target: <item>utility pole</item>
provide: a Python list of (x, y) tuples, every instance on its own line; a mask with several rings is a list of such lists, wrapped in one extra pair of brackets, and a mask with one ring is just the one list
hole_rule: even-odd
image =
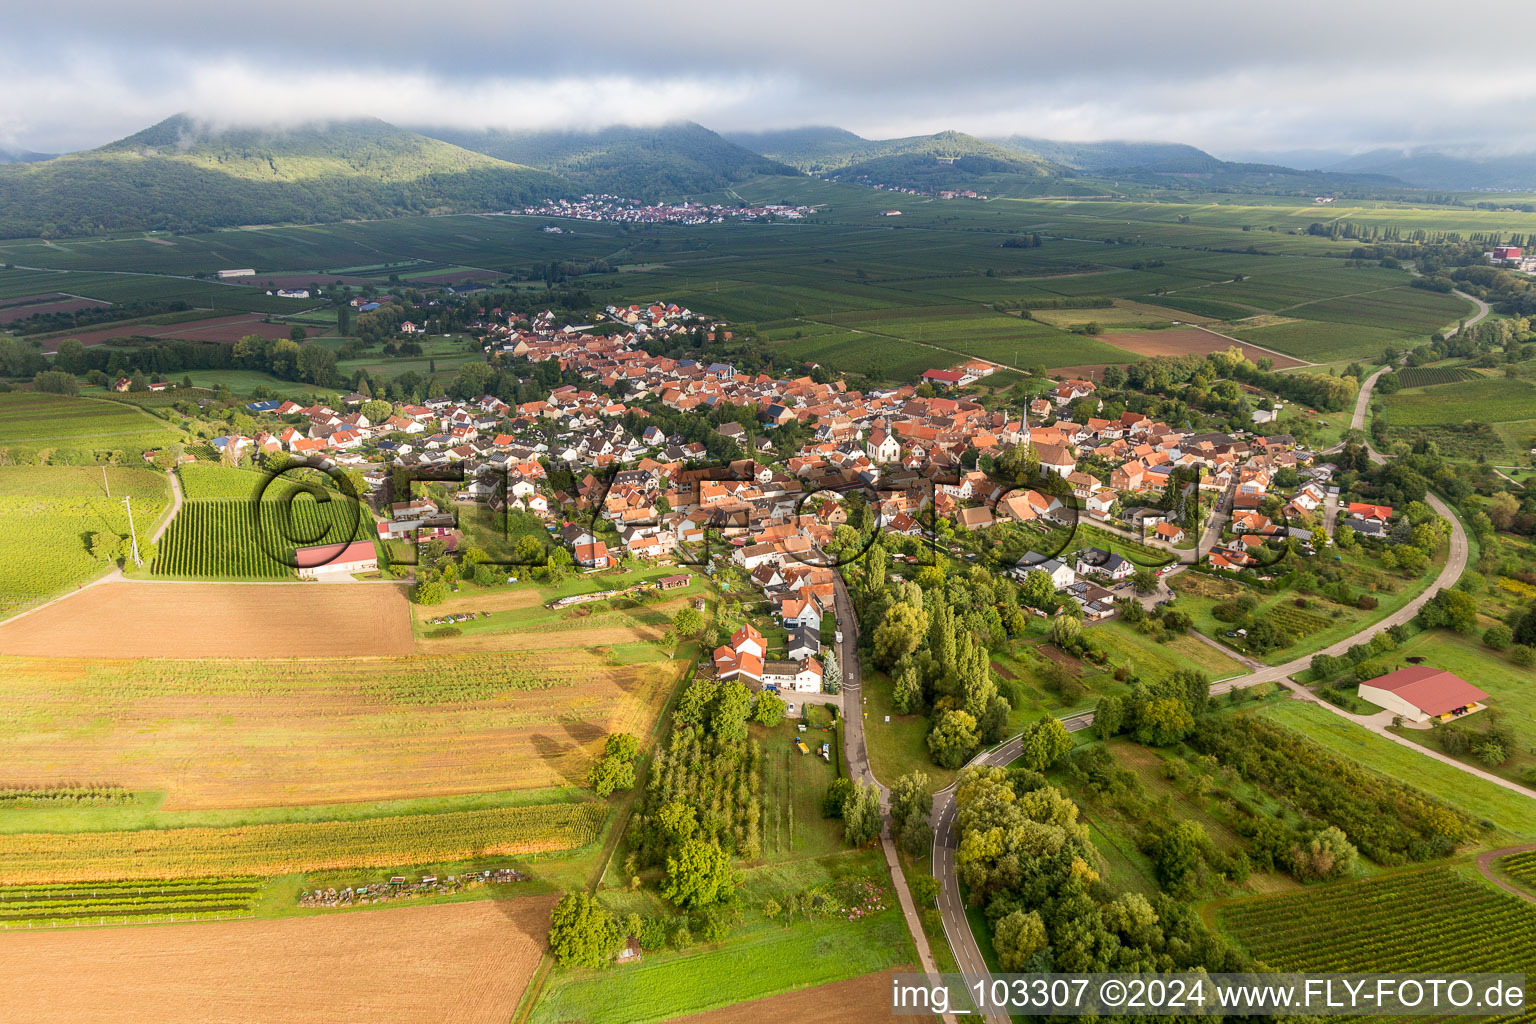
[(131, 553), (133, 559), (136, 567), (142, 567), (142, 560), (137, 546), (136, 533), (133, 522), (131, 508), (131, 495), (124, 497), (124, 503), (127, 508), (130, 527)]
[(106, 467), (104, 464), (101, 468), (102, 470), (104, 487), (106, 492), (106, 496), (110, 499), (110, 487), (106, 471)]

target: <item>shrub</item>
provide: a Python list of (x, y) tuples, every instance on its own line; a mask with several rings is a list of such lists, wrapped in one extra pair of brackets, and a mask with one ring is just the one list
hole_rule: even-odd
[(1508, 653), (1511, 661), (1516, 665), (1522, 667), (1531, 667), (1536, 664), (1536, 649), (1524, 644), (1514, 644), (1509, 648)]
[(1513, 642), (1513, 631), (1508, 625), (1498, 624), (1486, 630), (1483, 636), (1483, 642), (1486, 646), (1495, 650), (1507, 650)]
[(1357, 605), (1360, 609), (1369, 610), (1373, 610), (1378, 607), (1379, 601), (1376, 597), (1362, 593), (1357, 600)]

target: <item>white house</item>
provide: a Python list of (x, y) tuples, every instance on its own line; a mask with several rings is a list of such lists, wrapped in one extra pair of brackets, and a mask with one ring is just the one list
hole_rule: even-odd
[(764, 663), (762, 681), (764, 686), (774, 688), (782, 692), (821, 693), (823, 672), (820, 662), (814, 658), (807, 657), (799, 661), (768, 661)]

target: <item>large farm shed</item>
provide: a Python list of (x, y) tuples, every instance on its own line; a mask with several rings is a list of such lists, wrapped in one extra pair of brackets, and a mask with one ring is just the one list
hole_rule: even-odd
[(1449, 718), (1480, 709), (1488, 694), (1448, 671), (1428, 666), (1413, 666), (1361, 683), (1359, 689), (1359, 697), (1414, 722), (1421, 723), (1433, 718)]
[(338, 543), (298, 548), (295, 552), (298, 574), (303, 579), (324, 579), (377, 570), (378, 564), (374, 544), (370, 541), (354, 541), (349, 543)]

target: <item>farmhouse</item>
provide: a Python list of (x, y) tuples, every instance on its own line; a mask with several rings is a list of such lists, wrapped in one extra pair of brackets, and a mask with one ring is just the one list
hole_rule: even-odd
[(799, 661), (775, 660), (764, 662), (762, 681), (764, 687), (803, 693), (816, 693), (822, 690), (822, 666), (816, 659), (808, 657)]
[(378, 567), (376, 552), (372, 541), (353, 541), (349, 543), (339, 543), (297, 548), (295, 559), (299, 576), (304, 579), (315, 580), (343, 577), (356, 573), (376, 571)]
[(1488, 694), (1448, 671), (1430, 666), (1411, 666), (1359, 684), (1359, 697), (1416, 723), (1422, 723), (1434, 717), (1444, 721), (1482, 709)]

